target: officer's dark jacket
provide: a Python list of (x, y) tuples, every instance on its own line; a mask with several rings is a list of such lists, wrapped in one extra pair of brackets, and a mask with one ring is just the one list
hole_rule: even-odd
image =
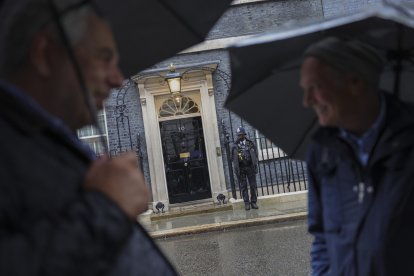
[[(148, 275), (152, 268), (155, 274), (159, 271), (165, 271), (168, 276), (169, 264), (163, 262), (151, 248), (152, 241), (148, 240), (146, 234), (134, 231), (134, 225), (115, 203), (101, 193), (83, 191), (82, 185), (85, 172), (91, 162), (90, 156), (75, 146), (69, 138), (53, 128), (42, 118), (30, 111), (12, 96), (0, 89), (0, 264), (0, 275), (26, 276), (31, 275), (89, 275), (103, 275), (112, 270), (114, 275)], [(148, 274), (131, 271), (127, 274), (120, 274), (115, 271), (127, 271), (125, 267), (116, 267), (120, 265), (127, 265), (127, 260), (123, 257), (128, 242), (133, 236), (139, 243), (140, 255), (129, 261), (141, 266)]]
[[(366, 167), (362, 167), (353, 151), (348, 144), (339, 138), (338, 129), (330, 128), (320, 128), (314, 136), (307, 158), (309, 177), (309, 232), (315, 236), (311, 250), (313, 275), (414, 275), (414, 267), (412, 263), (414, 256), (414, 191), (414, 112), (412, 107), (401, 103), (387, 96), (385, 121), (378, 141), (374, 148)], [(363, 188), (364, 194), (360, 193), (360, 183), (364, 183)], [(409, 270), (401, 274), (395, 272)], [(398, 250), (397, 243), (402, 250)]]
[[(255, 144), (250, 140), (246, 138), (245, 143), (246, 151), (249, 152), (245, 155), (250, 155), (242, 158), (246, 158), (250, 159), (249, 161), (249, 165), (253, 168), (258, 165), (258, 161), (257, 156)], [(238, 142), (236, 141), (233, 146), (232, 149), (232, 155), (233, 167), (236, 173), (240, 171), (241, 161), (239, 157), (239, 153)]]

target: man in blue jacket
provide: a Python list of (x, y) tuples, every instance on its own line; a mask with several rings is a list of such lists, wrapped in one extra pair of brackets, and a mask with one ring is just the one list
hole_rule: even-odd
[[(405, 273), (397, 275), (413, 275), (413, 267), (410, 260), (414, 255), (411, 251), (414, 241), (412, 237), (413, 223), (409, 222), (404, 224), (403, 220), (414, 212), (406, 208), (412, 206), (411, 177), (412, 165), (407, 163), (413, 154), (414, 140), (414, 115), (413, 108), (384, 93), (379, 90), (379, 80), (383, 65), (381, 58), (374, 49), (367, 45), (355, 40), (346, 40), (330, 37), (312, 45), (305, 51), (301, 72), (300, 84), (304, 92), (303, 105), (313, 109), (317, 116), (320, 127), (315, 133), (307, 155), (309, 179), (309, 231), (314, 237), (311, 252), (311, 260), (313, 275), (395, 275), (396, 270)], [(407, 245), (400, 252), (397, 247), (404, 244), (412, 245), (410, 252)]]

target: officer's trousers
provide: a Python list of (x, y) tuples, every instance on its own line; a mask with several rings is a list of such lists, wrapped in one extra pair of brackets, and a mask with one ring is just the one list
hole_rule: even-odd
[[(255, 170), (251, 167), (253, 166), (249, 166), (247, 167), (240, 167), (240, 172), (239, 179), (240, 187), (243, 199), (245, 203), (251, 202), (256, 204), (257, 200), (257, 187)], [(248, 180), (250, 188), (250, 200), (249, 202), (249, 197), (247, 185), (247, 180)]]

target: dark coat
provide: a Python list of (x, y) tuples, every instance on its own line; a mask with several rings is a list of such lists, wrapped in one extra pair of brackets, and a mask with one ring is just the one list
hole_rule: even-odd
[[(245, 137), (246, 140), (245, 145), (246, 143), (246, 147), (251, 159), (251, 167), (256, 174), (257, 172), (258, 160), (256, 152), (256, 147), (254, 143), (250, 140), (246, 138)], [(238, 175), (239, 175), (240, 171), (240, 167), (241, 165), (239, 161), (238, 150), (238, 145), (237, 145), (239, 141), (235, 141), (232, 148), (232, 160), (234, 172)]]
[[(414, 109), (391, 98), (386, 96), (386, 118), (378, 141), (366, 166), (362, 167), (348, 144), (339, 138), (337, 128), (321, 128), (316, 132), (307, 159), (309, 176), (309, 232), (314, 235), (311, 252), (313, 275), (414, 275), (414, 267), (411, 263), (414, 258), (414, 225), (412, 217), (414, 213), (414, 190), (413, 186), (414, 166)], [(359, 202), (359, 183), (364, 183), (363, 201)], [(402, 244), (404, 249), (400, 251), (397, 247)], [(400, 274), (395, 271), (405, 272)]]
[[(143, 273), (131, 271), (130, 275), (151, 275), (168, 275), (175, 274), (169, 264), (157, 250), (152, 242), (139, 226), (134, 230), (134, 224), (116, 204), (100, 192), (89, 192), (81, 189), (85, 173), (91, 162), (91, 156), (66, 135), (54, 128), (41, 116), (30, 110), (13, 96), (0, 89), (0, 265), (0, 275), (19, 275), (23, 276), (34, 275), (103, 275), (110, 271), (125, 270), (123, 267), (117, 268), (117, 264), (123, 265), (120, 256), (127, 255), (126, 249), (131, 238), (141, 240), (142, 248), (138, 255), (131, 255), (129, 261), (141, 264)], [(147, 256), (154, 258), (148, 261)], [(113, 275), (129, 275), (115, 273)]]

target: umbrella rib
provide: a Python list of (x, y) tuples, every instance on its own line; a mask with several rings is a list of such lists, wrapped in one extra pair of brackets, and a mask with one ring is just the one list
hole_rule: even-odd
[[(243, 90), (247, 91), (248, 90), (255, 86), (256, 84), (261, 82), (267, 79), (267, 78), (275, 73), (277, 73), (292, 70), (290, 69), (295, 69), (295, 68), (300, 66), (296, 64), (295, 64), (293, 64), (286, 67), (280, 67), (276, 68), (274, 67), (268, 70), (268, 71), (267, 75), (264, 75), (255, 79), (251, 81), (250, 82)], [(225, 101), (225, 105), (229, 105), (227, 104), (239, 95), (235, 95), (231, 93), (230, 94)], [(236, 76), (232, 75), (232, 83), (233, 81), (235, 77)]]
[[(85, 5), (91, 5), (95, 10), (96, 8), (96, 7), (94, 3), (88, 0), (84, 0), (72, 5), (70, 5), (61, 11), (59, 12), (59, 16), (62, 16), (66, 14), (72, 12), (70, 11), (76, 10), (80, 8)], [(98, 10), (97, 10), (98, 12), (100, 11)]]
[(411, 16), (410, 12), (406, 9), (400, 5), (393, 3), (390, 1), (385, 0), (384, 2), (388, 5), (391, 6), (406, 16), (410, 18)]
[(314, 118), (312, 122), (301, 137), (298, 143), (292, 152), (291, 156), (295, 156), (300, 147), (304, 142), (306, 138), (307, 135), (316, 124), (317, 120), (317, 118)]
[[(79, 63), (75, 56), (74, 50), (69, 41), (68, 36), (61, 22), (61, 16), (55, 3), (53, 0), (49, 0), (47, 1), (52, 17), (53, 21), (56, 26), (64, 47), (69, 57), (70, 62), (75, 72), (75, 74), (79, 83), (82, 96), (83, 96), (84, 103), (86, 106), (93, 122), (92, 122), (100, 134), (104, 133), (101, 125), (99, 125), (97, 117), (97, 111), (95, 106), (92, 101), (91, 97), (88, 92), (86, 85), (85, 78), (82, 73), (82, 71)], [(109, 154), (108, 146), (104, 138), (104, 135), (98, 136), (106, 154)], [(82, 1), (79, 5), (75, 5), (75, 8), (79, 8), (83, 5), (88, 3), (88, 1)], [(73, 9), (67, 9), (65, 12), (71, 11)]]

